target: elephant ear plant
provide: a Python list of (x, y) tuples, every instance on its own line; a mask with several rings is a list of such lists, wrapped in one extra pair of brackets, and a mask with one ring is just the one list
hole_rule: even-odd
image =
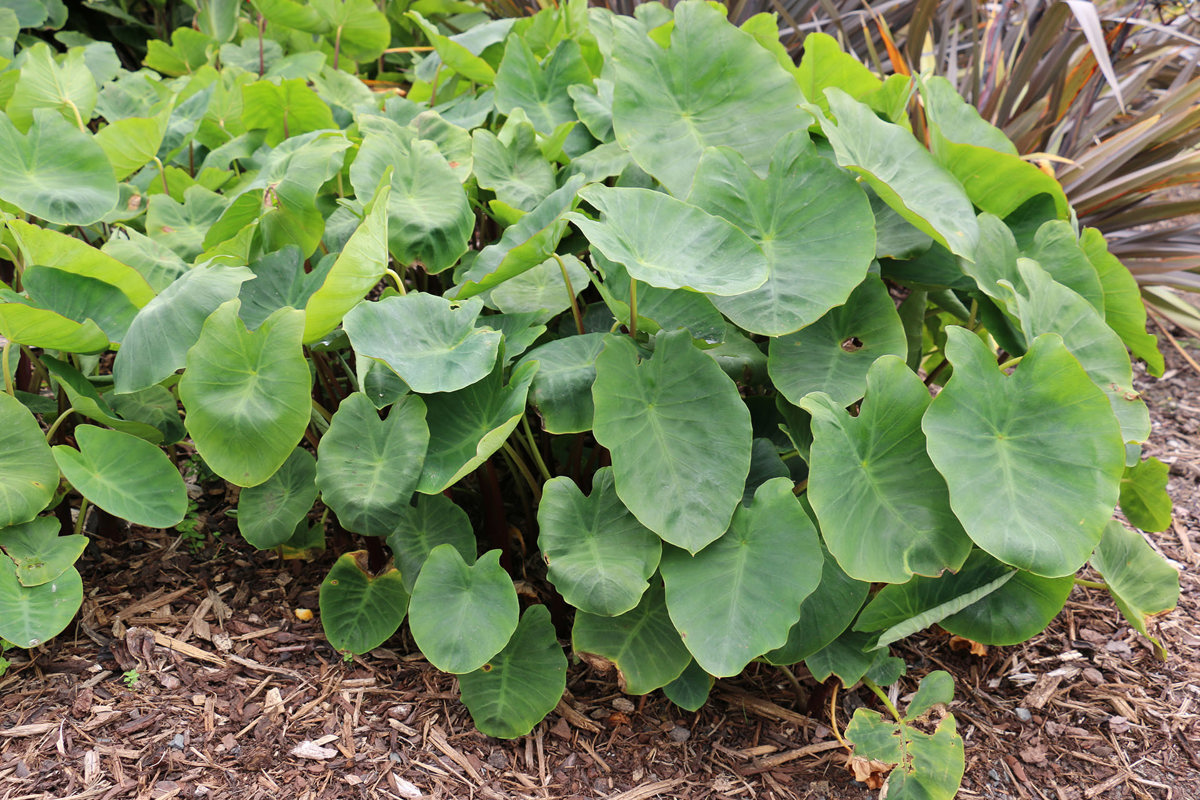
[(1090, 563), (1134, 628), (1175, 604), (1178, 577), (1140, 537), (1112, 519), (1116, 505), (1139, 527), (1160, 531), (1171, 515), (1162, 464), (1140, 456), (1150, 417), (1133, 387), (1129, 352), (1155, 352), (1134, 282), (1093, 230), (1080, 230), (1061, 190), (938, 78), (877, 78), (818, 33), (797, 67), (785, 56), (770, 16), (733, 26), (716, 7), (694, 0), (620, 17), (577, 0), (521, 20), (485, 21), (455, 36), (415, 12), (392, 22), (433, 49), (406, 67), (407, 95), (373, 91), (353, 72), (360, 49), (302, 50), (308, 20), (268, 16), (267, 69), (235, 48), (256, 48), (265, 28), (239, 21), (220, 42), (182, 52), (188, 70), (98, 71), (91, 49), (20, 48), (0, 76), (0, 188), (6, 285), (0, 290), (5, 392), (0, 400), (0, 637), (33, 648), (66, 628), (83, 598), (77, 560), (89, 505), (143, 527), (173, 527), (188, 509), (180, 461), (197, 457), (241, 491), (236, 524), (254, 547), (310, 552), (334, 524), (358, 537), (364, 549), (341, 554), (320, 586), (320, 613), (330, 645), (349, 654), (380, 647), (404, 623), (431, 664), (454, 675), (480, 731), (505, 738), (526, 734), (560, 701), (568, 662), (557, 633), (569, 631), (573, 653), (639, 695), (661, 688), (680, 707), (698, 709), (714, 681), (760, 661), (875, 690), (891, 718), (860, 708), (845, 733), (863, 757), (894, 764), (889, 798), (951, 798), (963, 773), (963, 746), (949, 715), (927, 733), (924, 716), (953, 695), (945, 674), (927, 676), (903, 715), (880, 688), (903, 678), (889, 645), (932, 624), (981, 644), (1017, 644), (1046, 627)]

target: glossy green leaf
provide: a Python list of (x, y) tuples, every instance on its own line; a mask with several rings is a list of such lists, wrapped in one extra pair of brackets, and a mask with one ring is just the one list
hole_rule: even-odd
[(768, 264), (761, 248), (743, 232), (728, 221), (660, 192), (638, 188), (616, 188), (594, 185), (581, 190), (580, 195), (604, 214), (601, 222), (592, 221), (579, 214), (570, 215), (572, 222), (605, 257), (622, 264), (633, 278), (654, 286), (671, 289), (684, 288), (716, 295), (736, 295), (762, 287), (768, 275)]
[(663, 554), (662, 571), (670, 616), (691, 654), (705, 671), (720, 678), (738, 674), (751, 660), (786, 643), (790, 628), (797, 622), (801, 603), (820, 583), (822, 562), (816, 531), (794, 495), (790, 478), (775, 478), (760, 486), (751, 505), (737, 507), (727, 533), (695, 555), (671, 547)]
[(117, 228), (100, 249), (104, 253), (109, 255), (138, 272), (152, 288), (156, 292), (161, 292), (188, 270), (188, 265), (175, 253), (169, 248), (137, 231), (129, 228)]
[(215, 48), (215, 42), (207, 35), (190, 27), (182, 26), (172, 31), (170, 43), (153, 39), (147, 42), (147, 52), (144, 62), (146, 66), (169, 76), (178, 76), (194, 73), (207, 64), (210, 54)]
[(612, 81), (598, 77), (592, 84), (582, 83), (573, 84), (567, 87), (567, 92), (572, 100), (575, 114), (595, 139), (604, 142), (613, 142), (612, 111), (614, 88)]
[(440, 544), (451, 544), (466, 561), (474, 561), (476, 554), (476, 539), (466, 512), (442, 494), (429, 495), (416, 495), (414, 506), (406, 506), (396, 517), (394, 528), (387, 538), (387, 543), (401, 572), (406, 589), (411, 592), (423, 564), (432, 550)]
[(0, 558), (0, 637), (20, 647), (32, 648), (54, 637), (68, 626), (81, 606), (83, 598), (82, 576), (72, 566), (53, 580), (35, 587), (25, 587), (19, 583), (15, 566), (9, 558)]
[(345, 315), (345, 328), (357, 352), (383, 361), (417, 393), (453, 392), (475, 383), (491, 372), (496, 361), (502, 335), (498, 332), (474, 326), (483, 305), (481, 300), (471, 298), (459, 307), (436, 295), (415, 292), (406, 295), (388, 297), (374, 303), (362, 303)]
[(932, 156), (908, 130), (878, 118), (872, 109), (838, 89), (826, 89), (826, 96), (837, 123), (826, 120), (820, 124), (833, 147), (839, 164), (862, 175), (870, 186), (900, 215), (954, 253), (968, 259), (972, 259), (979, 239), (975, 213), (970, 200), (958, 180)]
[[(641, 283), (636, 286), (637, 298), (638, 329), (651, 333), (661, 329), (672, 330), (682, 327), (687, 328), (693, 339), (699, 340), (711, 345), (723, 342), (728, 324), (709, 296), (682, 289), (666, 289)], [(590, 258), (593, 266), (603, 274), (604, 281), (596, 285), (614, 317), (628, 326), (631, 279), (624, 265), (608, 260), (600, 251), (591, 251)]]
[(88, 541), (87, 536), (77, 535), (58, 536), (62, 525), (55, 516), (37, 518), (27, 523), (0, 529), (0, 549), (16, 567), (16, 577), (23, 587), (40, 586), (57, 578), (73, 565), (86, 548)]
[(185, 365), (188, 350), (197, 340), (206, 319), (222, 304), (236, 297), (242, 284), (254, 276), (247, 267), (197, 267), (185, 273), (145, 306), (131, 324), (113, 367), (115, 390), (119, 393), (138, 391), (158, 383)]
[(1102, 575), (1117, 606), (1130, 625), (1149, 640), (1163, 659), (1167, 659), (1167, 651), (1160, 641), (1147, 631), (1148, 617), (1174, 609), (1180, 594), (1179, 572), (1151, 547), (1139, 532), (1129, 530), (1115, 520), (1109, 522), (1099, 545), (1091, 560), (1092, 566)]
[(994, 355), (976, 336), (959, 327), (948, 328), (946, 352), (955, 372), (928, 410), (921, 425), (928, 440), (928, 453), (948, 484), (951, 506), (973, 540), (999, 560), (1042, 576), (1057, 577), (1075, 572), (1091, 555), (1115, 506), (1124, 465), (1124, 443), (1107, 399), (1055, 334), (1045, 334), (1034, 341), (1015, 373), (1009, 377), (996, 368)]
[(183, 520), (187, 510), (187, 491), (181, 475), (164, 452), (150, 443), (129, 434), (88, 425), (79, 425), (74, 433), (79, 449), (64, 445), (53, 447), (53, 456), (64, 477), (87, 499), (112, 515), (136, 524), (154, 528), (169, 528)]
[(531, 124), (516, 125), (512, 140), (506, 144), (485, 128), (472, 131), (472, 152), (475, 174), (480, 187), (492, 190), (500, 200), (517, 209), (529, 211), (556, 189), (553, 167), (542, 155), (536, 144), (536, 135)]
[(68, 364), (50, 356), (43, 356), (41, 361), (66, 395), (71, 407), (78, 413), (111, 428), (136, 436), (154, 444), (162, 442), (163, 438), (162, 433), (155, 427), (145, 423), (120, 419), (114, 413), (106, 401), (87, 378)]
[(461, 675), (459, 681), (462, 703), (466, 705), (478, 730), (488, 736), (511, 739), (526, 735), (557, 706), (565, 691), (567, 662), (546, 606), (535, 605), (528, 608), (522, 616), (512, 637), (504, 649), (477, 670)]
[[(368, 62), (379, 58), (390, 42), (391, 26), (386, 16), (372, 0), (310, 0), (310, 5), (318, 14), (328, 28), (328, 36), (337, 46), (339, 54), (358, 62)], [(334, 68), (339, 67), (336, 58), (333, 63)]]
[(596, 362), (597, 377), (593, 387), (596, 440), (611, 451), (618, 496), (640, 521), (664, 539), (695, 554), (724, 533), (742, 495), (742, 487), (749, 469), (752, 445), (752, 429), (749, 414), (734, 383), (725, 376), (718, 365), (693, 346), (686, 330), (657, 334), (654, 358), (640, 362), (636, 349), (627, 337), (611, 336)]
[(497, 243), (485, 247), (460, 279), (456, 295), (459, 299), (472, 297), (543, 263), (551, 256), (567, 229), (566, 215), (578, 204), (577, 192), (586, 179), (581, 175), (574, 175), (561, 187), (553, 192), (533, 210), (506, 229)]
[[(1083, 250), (1071, 223), (1061, 220), (1051, 220), (1039, 226), (1031, 242), (1019, 240), (1021, 254), (1036, 261), (1057, 281), (1083, 297), (1099, 314), (1104, 315), (1104, 290), (1096, 268)], [(1015, 284), (1019, 290), (1022, 284), (1014, 280)]]
[[(902, 721), (887, 720), (877, 712), (860, 707), (855, 713), (845, 732), (846, 739), (853, 743), (855, 756), (896, 766), (889, 775), (883, 791), (890, 800), (953, 800), (957, 795), (965, 768), (964, 744), (957, 732), (954, 715), (947, 715), (938, 725), (933, 734), (926, 733), (909, 724), (909, 717)], [(922, 684), (943, 680), (938, 677), (946, 673), (935, 672), (923, 679)], [(918, 690), (918, 698), (926, 697)]]
[(365, 569), (366, 551), (357, 551), (342, 555), (335, 563), (321, 584), (319, 598), (322, 625), (330, 645), (340, 652), (365, 653), (381, 645), (398, 629), (404, 618), (410, 598), (396, 569), (388, 569), (378, 575), (372, 575)]
[(680, 198), (687, 195), (704, 149), (710, 146), (734, 146), (754, 170), (765, 170), (778, 141), (793, 131), (808, 128), (813, 118), (797, 106), (805, 100), (793, 77), (748, 34), (728, 24), (723, 13), (703, 3), (683, 3), (677, 8), (667, 48), (651, 38), (639, 20), (615, 17), (612, 57), (614, 88), (613, 125), (617, 141), (629, 150), (638, 164)]
[(0, 286), (0, 334), (9, 341), (34, 347), (78, 353), (94, 353), (107, 350), (109, 346), (108, 336), (94, 321), (88, 320), (81, 324), (53, 311), (36, 307), (26, 298)]
[(524, 413), (529, 387), (538, 369), (536, 364), (527, 363), (512, 372), (507, 387), (503, 382), (503, 359), (497, 359), (496, 368), (485, 378), (456, 392), (435, 394), (426, 398), (430, 436), (429, 448), (417, 490), (426, 494), (439, 494), (481, 464), (501, 447), (515, 428)]
[(185, 260), (193, 260), (206, 249), (206, 237), (230, 204), (230, 199), (197, 184), (185, 190), (183, 203), (177, 202), (168, 194), (155, 194), (150, 197), (145, 218), (146, 233), (151, 238), (167, 246)]
[(1131, 467), (1127, 467), (1121, 480), (1119, 502), (1122, 511), (1131, 524), (1146, 531), (1159, 532), (1170, 527), (1172, 519), (1172, 502), (1167, 490), (1169, 466), (1152, 457), (1144, 460)]
[(517, 628), (519, 611), (517, 595), (510, 577), (499, 564), (500, 550), (491, 550), (483, 555), (472, 565), (468, 565), (452, 544), (442, 544), (430, 551), (413, 588), (409, 611), (409, 624), (414, 641), (429, 661), (441, 671), (462, 674), (479, 669), (503, 649)]
[(588, 613), (615, 617), (634, 608), (648, 587), (649, 580), (658, 567), (662, 549), (660, 539), (636, 520), (616, 495), (611, 468), (602, 468), (594, 474), (591, 496), (585, 496), (569, 477), (551, 479), (543, 486), (543, 496), (538, 508), (539, 546), (548, 567), (548, 578), (569, 604)]
[(289, 540), (312, 507), (317, 495), (317, 464), (311, 453), (301, 448), (295, 448), (279, 469), (263, 483), (242, 490), (239, 496), (237, 522), (239, 531), (245, 540), (258, 549), (271, 549)]
[[(585, 266), (574, 256), (568, 255), (552, 257), (531, 269), (511, 278), (491, 291), (490, 303), (505, 313), (528, 313), (539, 312), (544, 319), (570, 308), (572, 296), (577, 296), (590, 285), (591, 275)], [(570, 290), (566, 281), (570, 282)]]
[(318, 451), (317, 480), (324, 502), (336, 513), (341, 524), (348, 530), (365, 535), (386, 536), (393, 530), (397, 519), (408, 506), (420, 475), (429, 439), (425, 404), (419, 396), (409, 395), (391, 407), (386, 420), (381, 420), (375, 407), (364, 393), (355, 393), (343, 400), (320, 444)]
[(886, 648), (874, 649), (873, 637), (868, 634), (848, 629), (823, 648), (806, 658), (804, 663), (815, 679), (823, 683), (832, 675), (836, 675), (843, 685), (849, 687), (855, 684), (877, 665), (884, 663), (888, 657)]
[(5, 115), (0, 114), (0, 199), (48, 222), (66, 225), (89, 225), (98, 221), (116, 206), (119, 194), (112, 168), (103, 151), (90, 135), (78, 129), (56, 112), (48, 109), (38, 109), (33, 112), (34, 119), (26, 134), (22, 134)]
[[(834, 37), (822, 32), (813, 32), (804, 37), (803, 57), (796, 69), (796, 79), (807, 98), (828, 114), (829, 105), (824, 93), (827, 88), (838, 88), (857, 100), (862, 100), (882, 87), (883, 83), (874, 73), (855, 58), (845, 52)], [(777, 31), (774, 38), (778, 40)]]
[(849, 578), (828, 552), (823, 552), (823, 566), (819, 586), (801, 602), (799, 621), (793, 625), (783, 646), (765, 654), (763, 659), (772, 664), (791, 665), (806, 659), (828, 646), (849, 627), (867, 596), (870, 584)]
[(48, 267), (95, 279), (116, 287), (135, 307), (142, 308), (155, 297), (156, 291), (140, 273), (108, 254), (89, 245), (78, 238), (15, 219), (7, 222), (16, 239), (28, 266)]
[[(568, 88), (573, 85), (590, 85), (593, 77), (582, 56), (580, 45), (574, 38), (564, 38), (540, 64), (524, 37), (510, 36), (494, 81), (496, 109), (507, 115), (519, 108), (525, 112), (536, 130), (545, 135), (551, 135), (559, 126), (578, 120)], [(568, 135), (565, 147), (569, 154), (578, 155), (591, 147), (591, 140), (582, 126), (578, 126)]]
[(852, 416), (822, 392), (805, 397), (800, 405), (813, 416), (808, 496), (820, 522), (825, 542), (843, 569), (852, 577), (865, 582), (904, 583), (914, 574), (935, 576), (947, 569), (958, 570), (971, 550), (971, 541), (951, 510), (945, 481), (928, 458), (921, 420), (932, 399), (923, 381), (896, 356), (883, 356), (868, 371), (866, 396), (857, 416)]
[(5, 393), (0, 396), (0, 528), (27, 522), (34, 519), (53, 497), (58, 485), (58, 470), (38, 422), (19, 400)]
[(388, 256), (388, 202), (390, 195), (390, 185), (382, 185), (365, 210), (362, 221), (348, 240), (322, 283), (309, 298), (305, 306), (305, 324), (304, 341), (310, 344), (330, 333), (342, 320), (344, 316), (376, 286), (387, 268)]
[(112, 165), (116, 180), (124, 180), (154, 159), (163, 141), (170, 115), (170, 109), (165, 109), (157, 117), (129, 117), (112, 121), (97, 132), (95, 139)]
[(433, 142), (415, 138), (388, 120), (373, 118), (369, 126), (363, 122), (364, 140), (350, 169), (350, 179), (357, 195), (362, 198), (372, 195), (388, 168), (392, 168), (391, 191), (388, 204), (388, 232), (389, 250), (396, 260), (406, 265), (419, 260), (432, 272), (439, 272), (453, 265), (466, 250), (475, 221), (466, 195), (458, 178)]
[(907, 351), (907, 342), (903, 326), (886, 286), (880, 278), (869, 274), (843, 305), (833, 309), (816, 322), (795, 333), (772, 339), (769, 346), (768, 372), (779, 391), (791, 402), (798, 405), (806, 394), (818, 391), (826, 393), (836, 405), (844, 407), (863, 397), (868, 369), (881, 356), (892, 355), (904, 358)]
[(441, 34), (436, 27), (414, 9), (406, 13), (421, 29), (443, 63), (458, 74), (470, 81), (490, 86), (494, 82), (496, 73), (489, 63), (481, 58), (461, 43)]
[(725, 147), (707, 150), (700, 161), (688, 201), (735, 224), (761, 247), (768, 265), (768, 281), (756, 289), (730, 297), (714, 296), (713, 302), (732, 321), (748, 332), (777, 336), (794, 332), (820, 319), (828, 310), (845, 303), (852, 290), (864, 280), (875, 252), (874, 220), (867, 197), (848, 173), (818, 155), (805, 132), (799, 131), (784, 138), (775, 149), (766, 179), (760, 179), (735, 151)]
[(173, 444), (184, 438), (186, 434), (176, 398), (164, 386), (156, 385), (140, 391), (126, 394), (109, 393), (106, 399), (114, 410), (126, 420), (151, 425), (162, 434), (161, 444)]
[(885, 586), (864, 609), (855, 625), (857, 630), (882, 631), (878, 644), (883, 646), (936, 624), (974, 641), (994, 645), (1015, 644), (1036, 635), (1060, 612), (1073, 585), (1072, 577), (1044, 578), (1017, 571), (976, 549), (959, 571), (933, 578), (917, 577), (906, 583)]
[(1155, 376), (1161, 376), (1165, 365), (1155, 337), (1146, 331), (1146, 308), (1142, 300), (1136, 279), (1122, 263), (1108, 251), (1107, 245), (1101, 232), (1094, 228), (1085, 228), (1078, 243), (1097, 272), (1102, 286), (1104, 301), (1104, 315), (1106, 323), (1115, 330), (1135, 356), (1144, 360), (1150, 373)]
[(232, 300), (222, 304), (205, 322), (197, 341), (187, 354), (187, 369), (179, 384), (179, 395), (187, 411), (185, 423), (199, 453), (216, 473), (237, 486), (250, 487), (263, 482), (281, 467), (303, 435), (311, 415), (311, 375), (301, 347), (304, 312), (285, 308), (274, 313), (254, 332), (248, 331), (238, 317), (239, 301)]
[(663, 687), (663, 692), (671, 702), (685, 710), (695, 712), (707, 702), (714, 681), (713, 677), (703, 670), (694, 659), (688, 665), (680, 676)]
[(601, 666), (609, 662), (617, 669), (617, 683), (621, 691), (634, 695), (642, 695), (668, 684), (678, 678), (692, 661), (691, 656), (673, 625), (667, 611), (663, 587), (655, 585), (645, 592), (636, 608), (617, 617), (595, 615), (582, 611), (576, 612), (572, 635), (572, 650), (586, 661)]
[(34, 111), (41, 109), (52, 109), (77, 129), (82, 129), (91, 118), (98, 96), (97, 85), (86, 62), (84, 48), (71, 48), (59, 62), (50, 46), (42, 41), (23, 51), (19, 78), (5, 108), (8, 118), (24, 132), (34, 123)]
[(520, 363), (537, 361), (540, 365), (531, 387), (529, 398), (541, 416), (543, 429), (552, 434), (575, 433), (590, 430), (593, 424), (594, 408), (591, 389), (596, 377), (595, 361), (604, 348), (605, 333), (589, 333), (551, 341), (529, 352)]
[(1070, 353), (1078, 360), (1094, 383), (1105, 393), (1120, 424), (1124, 441), (1143, 442), (1150, 436), (1149, 411), (1132, 386), (1132, 370), (1129, 358), (1119, 337), (1104, 321), (1101, 315), (1082, 297), (1053, 279), (1046, 270), (1024, 258), (1016, 262), (1025, 289), (1013, 293), (1009, 307), (1019, 319), (1026, 338), (1030, 341), (1045, 333), (1059, 334)]
[(124, 337), (138, 310), (118, 288), (102, 281), (54, 268), (35, 266), (26, 268), (22, 276), (22, 287), (32, 301), (41, 307), (77, 323), (95, 323), (110, 341), (119, 343)]
[(294, 78), (277, 82), (269, 80), (258, 80), (242, 89), (244, 108), (242, 120), (247, 130), (262, 129), (266, 131), (266, 144), (276, 146), (286, 138), (319, 130), (337, 128), (330, 109), (307, 84), (304, 79)]

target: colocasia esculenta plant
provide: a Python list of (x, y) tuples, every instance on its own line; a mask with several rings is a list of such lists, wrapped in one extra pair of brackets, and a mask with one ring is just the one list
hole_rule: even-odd
[[(556, 624), (578, 657), (615, 670), (626, 693), (662, 690), (682, 708), (699, 708), (713, 682), (759, 660), (878, 690), (904, 673), (888, 646), (931, 624), (978, 643), (1015, 644), (1045, 628), (1090, 562), (1134, 628), (1175, 603), (1177, 576), (1138, 535), (1112, 520), (1115, 507), (1146, 530), (1170, 519), (1163, 464), (1139, 456), (1150, 419), (1132, 384), (1130, 353), (1162, 369), (1133, 280), (1094, 230), (1080, 230), (1058, 183), (1025, 160), (939, 77), (875, 76), (822, 34), (810, 35), (798, 67), (779, 44), (775, 19), (762, 14), (735, 28), (712, 4), (644, 5), (630, 18), (573, 1), (524, 19), (457, 18), (458, 35), (414, 11), (386, 18), (369, 0), (263, 1), (150, 44), (145, 70), (124, 71), (107, 44), (79, 42), (61, 54), (0, 13), (0, 186), (4, 392), (0, 404), (0, 637), (30, 648), (64, 630), (82, 601), (80, 527), (90, 504), (141, 527), (173, 527), (188, 509), (179, 462), (192, 453), (241, 491), (236, 523), (251, 545), (296, 553), (319, 547), (332, 524), (361, 537), (364, 550), (342, 554), (320, 586), (320, 614), (331, 646), (355, 654), (381, 646), (404, 622), (429, 662), (455, 675), (479, 730), (502, 738), (526, 734), (562, 697), (567, 661)], [(949, 714), (929, 734), (912, 722), (953, 695), (948, 675), (933, 673), (902, 715), (858, 710), (845, 733), (861, 755), (893, 764), (889, 798), (951, 798), (961, 777), (964, 751)], [(427, 55), (385, 56), (393, 40), (433, 47)]]

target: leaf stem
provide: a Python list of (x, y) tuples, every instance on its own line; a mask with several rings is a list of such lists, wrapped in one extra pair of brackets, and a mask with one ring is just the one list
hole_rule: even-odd
[(630, 336), (636, 340), (637, 330), (637, 280), (631, 277), (630, 280), (630, 301), (629, 306), (630, 310), (629, 331)]
[(332, 420), (332, 414), (326, 409), (314, 398), (312, 400), (312, 408), (329, 424)]
[(977, 298), (972, 298), (969, 316), (966, 327), (970, 330), (974, 331), (975, 329), (979, 304)]
[(66, 419), (68, 417), (76, 411), (73, 407), (69, 407), (59, 415), (49, 428), (46, 434), (46, 441), (49, 443), (57, 430)]
[(1107, 584), (1100, 582), (1092, 581), (1076, 577), (1074, 580), (1074, 584), (1081, 587), (1095, 589), (1106, 590), (1109, 588)]
[(10, 396), (15, 396), (15, 387), (13, 381), (10, 365), (10, 354), (12, 342), (6, 338), (2, 350), (2, 360), (0, 360), (0, 365), (3, 369), (5, 390)]
[(838, 684), (834, 683), (830, 700), (830, 728), (836, 739), (843, 747), (852, 748), (850, 744), (846, 742), (840, 732), (836, 719)]
[(798, 708), (803, 708), (804, 704), (804, 692), (802, 687), (792, 670), (786, 665), (781, 664), (776, 666), (780, 670), (791, 686), (796, 697)]
[(585, 331), (577, 299), (564, 262), (557, 253), (551, 253), (552, 257), (556, 260), (560, 268), (565, 285), (568, 293), (570, 305), (577, 330), (580, 335), (583, 335)]
[(863, 675), (861, 682), (877, 696), (897, 722), (902, 722), (903, 720), (895, 706), (880, 687), (867, 677)]
[(81, 497), (80, 505), (77, 518), (74, 527), (73, 531), (75, 535), (79, 535), (82, 533), (89, 506), (89, 503), (86, 497)]
[(165, 168), (161, 160), (156, 155), (153, 158), (154, 163), (159, 167), (164, 194), (170, 195), (168, 183), (165, 173)]
[(551, 480), (553, 476), (543, 459), (529, 423), (527, 415), (522, 415), (521, 425), (530, 451), (539, 470), (545, 481)]
[(530, 487), (536, 502), (540, 503), (541, 493), (541, 489), (525, 462), (520, 456), (518, 452), (506, 441), (503, 446), (504, 451), (512, 460), (518, 471)]
[(1021, 362), (1024, 356), (1018, 356), (1007, 361), (999, 365), (999, 369), (1003, 371), (1016, 366)]
[(404, 286), (403, 281), (399, 274), (389, 267), (385, 271), (391, 278), (399, 293), (402, 295), (406, 295), (406, 290)]

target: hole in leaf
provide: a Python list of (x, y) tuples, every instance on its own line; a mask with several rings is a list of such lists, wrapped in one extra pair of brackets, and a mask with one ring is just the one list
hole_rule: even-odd
[(488, 672), (492, 671), (494, 667), (490, 663), (486, 663), (480, 668), (484, 672)]
[(847, 352), (854, 352), (859, 350), (863, 347), (863, 343), (858, 337), (851, 337), (841, 342), (841, 348)]

